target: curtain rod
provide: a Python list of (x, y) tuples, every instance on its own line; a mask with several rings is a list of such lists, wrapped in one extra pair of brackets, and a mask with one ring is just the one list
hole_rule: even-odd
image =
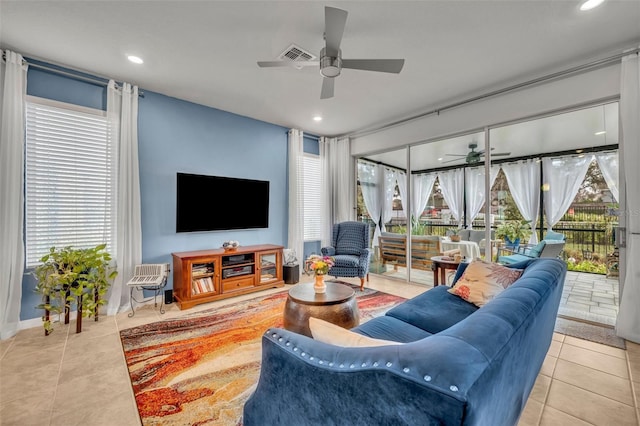
[[(612, 144), (603, 146), (561, 151), (524, 156), (504, 159), (494, 160), (490, 161), (492, 165), (496, 165), (508, 163), (513, 163), (525, 160), (544, 158), (548, 158), (572, 156), (576, 156), (598, 152), (614, 151), (620, 148), (618, 144)], [(440, 168), (417, 170), (412, 172), (412, 174), (420, 174), (436, 172), (449, 170), (457, 168), (468, 168), (479, 167), (485, 162), (483, 161), (476, 164), (465, 164), (454, 166), (449, 166)]]
[(509, 86), (443, 106), (429, 111), (404, 118), (376, 127), (370, 129), (366, 129), (346, 135), (350, 137), (360, 137), (371, 134), (412, 121), (413, 120), (433, 115), (439, 115), (441, 112), (475, 102), (521, 89), (544, 82), (601, 67), (617, 61), (628, 55), (637, 54), (640, 52), (640, 48), (634, 48), (627, 51), (604, 58), (580, 65), (520, 83)]
[(382, 165), (384, 167), (404, 172), (406, 173), (406, 169), (400, 168), (402, 167), (395, 166), (382, 162), (369, 159), (365, 157), (361, 157), (356, 160), (367, 162), (378, 165)]
[[(23, 58), (23, 65), (27, 65), (31, 68), (34, 68), (43, 70), (60, 75), (62, 75), (73, 79), (90, 83), (95, 85), (107, 87), (108, 85), (108, 79), (101, 79), (88, 77), (76, 74), (66, 71), (44, 65), (39, 64), (30, 62)], [(139, 97), (144, 98), (144, 91), (138, 90)], [(2, 59), (6, 61), (6, 55), (3, 49), (2, 55)], [(121, 84), (116, 83), (120, 87), (121, 89)]]

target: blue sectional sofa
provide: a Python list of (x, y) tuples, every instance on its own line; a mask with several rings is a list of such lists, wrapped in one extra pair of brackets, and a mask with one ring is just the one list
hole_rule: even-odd
[(282, 329), (270, 329), (264, 334), (261, 372), (257, 389), (244, 406), (244, 425), (516, 425), (526, 403), (551, 342), (567, 266), (557, 259), (536, 259), (508, 266), (525, 270), (522, 276), (512, 285), (480, 309), (448, 292), (446, 286), (439, 286), (401, 304), (384, 315), (355, 328), (356, 332), (380, 339), (392, 340), (406, 343), (390, 346), (345, 348), (323, 343)]

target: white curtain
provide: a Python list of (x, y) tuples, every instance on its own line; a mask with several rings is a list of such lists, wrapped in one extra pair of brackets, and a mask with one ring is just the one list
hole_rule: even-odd
[(393, 197), (397, 180), (395, 171), (382, 166), (378, 166), (383, 170), (384, 183), (383, 188), (381, 214), (381, 223), (380, 227), (382, 232), (386, 232), (386, 226), (385, 224), (391, 221), (393, 213)]
[[(142, 263), (142, 241), (140, 195), (137, 124), (138, 120), (138, 87), (125, 83), (119, 89), (112, 79), (107, 86), (107, 115), (110, 127), (110, 136), (113, 148), (117, 151), (116, 231), (116, 252), (115, 257), (118, 274), (110, 290), (107, 313), (113, 315), (128, 308), (130, 301), (130, 292), (125, 283), (134, 275), (135, 266)], [(134, 297), (141, 297), (140, 292), (134, 291)]]
[(296, 129), (290, 129), (288, 133), (288, 197), (289, 205), (288, 214), (289, 218), (288, 227), (288, 248), (294, 250), (297, 258), (302, 262), (304, 261), (304, 188), (299, 186), (303, 180), (304, 173), (303, 160), (303, 131)]
[(620, 113), (621, 133), (620, 148), (626, 186), (625, 196), (626, 204), (625, 210), (627, 231), (626, 238), (626, 273), (621, 287), (620, 306), (616, 327), (617, 336), (640, 343), (640, 284), (640, 266), (638, 262), (640, 258), (640, 205), (640, 193), (635, 186), (640, 182), (640, 168), (636, 165), (640, 160), (640, 60), (638, 54), (633, 54), (622, 58), (620, 102)]
[(411, 208), (411, 215), (418, 221), (427, 204), (436, 178), (435, 172), (430, 174), (424, 174), (412, 175), (412, 184), (413, 184), (411, 196), (412, 201)]
[(464, 194), (464, 169), (454, 169), (449, 171), (439, 172), (438, 175), (439, 181), (443, 196), (455, 220), (460, 222), (464, 213), (464, 202), (463, 198)]
[(331, 138), (321, 137), (319, 141), (321, 168), (322, 192), (321, 233), (322, 247), (330, 244), (332, 224), (354, 219), (354, 208), (353, 193), (354, 183), (353, 162), (350, 152), (349, 138)]
[(407, 182), (406, 173), (398, 170), (394, 172), (396, 180), (399, 190), (401, 201), (401, 205), (405, 213), (406, 217), (410, 218), (408, 211), (408, 207), (407, 199), (408, 201), (407, 192)]
[(382, 177), (383, 171), (379, 165), (363, 161), (358, 161), (358, 178), (366, 209), (375, 226), (372, 244), (374, 247), (379, 245), (378, 240), (380, 233), (380, 221), (382, 205), (382, 195), (384, 186)]
[(24, 270), (24, 245), (23, 240), (24, 206), (23, 187), (25, 123), (25, 107), (27, 67), (21, 55), (5, 49), (6, 61), (0, 64), (0, 203), (0, 339), (6, 339), (16, 334), (18, 330), (22, 291), (22, 281)]
[(568, 209), (573, 201), (584, 179), (593, 156), (573, 157), (550, 158), (543, 158), (543, 175), (544, 200), (547, 225), (549, 230), (559, 221)]
[[(540, 164), (535, 160), (531, 159), (516, 163), (503, 164), (502, 169), (506, 177), (511, 194), (518, 209), (524, 219), (530, 221), (533, 230), (538, 213), (540, 199), (539, 195), (540, 189)], [(529, 243), (534, 244), (538, 242), (535, 230), (531, 235)]]
[(599, 167), (615, 201), (619, 201), (619, 164), (618, 151), (613, 152), (604, 152), (596, 153), (595, 156)]
[[(472, 229), (472, 223), (479, 213), (485, 201), (485, 167), (475, 167), (473, 168), (468, 168), (465, 173), (466, 185), (465, 195), (466, 197), (466, 204), (468, 216), (467, 220), (469, 229)], [(490, 187), (492, 187), (498, 174), (499, 168), (492, 166), (490, 168)]]

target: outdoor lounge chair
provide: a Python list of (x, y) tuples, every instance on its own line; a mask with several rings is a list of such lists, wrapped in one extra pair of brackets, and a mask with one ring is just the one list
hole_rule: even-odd
[(525, 250), (523, 253), (515, 253), (510, 255), (498, 257), (498, 263), (507, 265), (535, 258), (556, 258), (560, 256), (566, 242), (562, 240), (543, 240), (535, 246)]

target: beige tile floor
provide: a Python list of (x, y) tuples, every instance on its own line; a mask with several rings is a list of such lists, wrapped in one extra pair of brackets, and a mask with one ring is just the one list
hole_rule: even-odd
[[(175, 304), (167, 306), (167, 314), (161, 315), (150, 305), (138, 308), (134, 318), (128, 318), (126, 313), (111, 317), (102, 316), (99, 322), (85, 321), (82, 334), (75, 334), (75, 327), (58, 326), (52, 335), (44, 337), (41, 328), (23, 330), (11, 339), (0, 341), (0, 425), (33, 426), (57, 425), (126, 426), (140, 424), (119, 338), (119, 330), (237, 301), (238, 298), (198, 306), (188, 311), (180, 311)], [(638, 410), (640, 406), (640, 345), (627, 342), (627, 351), (562, 335), (556, 334), (520, 421), (519, 426), (540, 425), (638, 425)], [(409, 284), (372, 275), (369, 287), (410, 298), (426, 290), (426, 286)], [(254, 293), (241, 298), (257, 297)]]

